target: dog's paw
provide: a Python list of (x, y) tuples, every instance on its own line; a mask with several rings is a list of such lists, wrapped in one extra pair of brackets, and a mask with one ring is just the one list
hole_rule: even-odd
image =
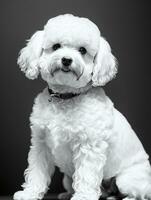
[(110, 197), (105, 198), (108, 200), (120, 200), (118, 198), (114, 196), (110, 196)]
[(72, 196), (73, 195), (67, 192), (63, 192), (65, 193), (61, 193), (58, 195), (58, 199), (63, 200), (69, 200)]
[(26, 191), (19, 191), (15, 193), (13, 197), (14, 200), (38, 200), (38, 198), (37, 198), (32, 195), (30, 195), (32, 194)]
[(80, 193), (82, 194), (74, 194), (74, 196), (70, 199), (73, 200), (98, 200), (98, 196), (93, 194), (93, 195), (89, 193), (90, 194), (84, 194)]

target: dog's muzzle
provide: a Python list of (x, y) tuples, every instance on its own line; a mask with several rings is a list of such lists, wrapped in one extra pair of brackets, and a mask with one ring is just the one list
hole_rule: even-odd
[(50, 72), (52, 77), (56, 76), (55, 75), (55, 73), (59, 72), (57, 71), (62, 71), (64, 73), (71, 73), (77, 77), (77, 80), (79, 80), (83, 73), (84, 69), (80, 67), (78, 67), (74, 68), (72, 65), (72, 61), (71, 59), (67, 59), (67, 60), (62, 59), (62, 65), (54, 65), (51, 67), (51, 71)]

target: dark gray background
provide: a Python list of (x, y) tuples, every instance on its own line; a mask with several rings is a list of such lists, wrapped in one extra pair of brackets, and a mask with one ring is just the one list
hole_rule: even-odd
[[(20, 189), (20, 186), (23, 181), (23, 172), (27, 165), (26, 161), (30, 143), (29, 117), (32, 107), (34, 97), (45, 87), (45, 83), (39, 79), (34, 81), (31, 81), (25, 78), (18, 68), (16, 61), (19, 50), (25, 45), (25, 40), (29, 38), (35, 31), (42, 28), (49, 18), (65, 13), (72, 13), (76, 15), (87, 17), (96, 23), (111, 45), (113, 51), (119, 62), (119, 72), (116, 79), (105, 87), (107, 93), (114, 102), (116, 107), (126, 116), (144, 145), (147, 152), (151, 155), (151, 139), (150, 126), (151, 122), (150, 111), (151, 113), (150, 104), (151, 100), (150, 91), (150, 62), (151, 57), (150, 52), (151, 39), (150, 22), (150, 8), (149, 1), (135, 0), (98, 0), (94, 1), (78, 0), (14, 0), (10, 1), (6, 0), (1, 0), (0, 5), (0, 38), (1, 42), (0, 51), (1, 62), (0, 71), (1, 75), (0, 82), (1, 88), (0, 92), (1, 96), (0, 100), (1, 112), (0, 155), (0, 195), (13, 194), (16, 190)], [(52, 192), (58, 192), (62, 190), (61, 183), (61, 175), (57, 172), (53, 181)]]

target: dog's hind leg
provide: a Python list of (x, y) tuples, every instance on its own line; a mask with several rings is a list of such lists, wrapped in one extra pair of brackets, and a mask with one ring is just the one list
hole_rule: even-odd
[(72, 195), (74, 192), (73, 188), (72, 187), (72, 178), (64, 174), (63, 183), (63, 185), (67, 192), (62, 193), (58, 195), (58, 199), (70, 199)]
[(126, 169), (116, 177), (116, 183), (120, 191), (121, 192), (126, 195), (127, 195), (126, 200), (129, 199), (138, 199), (142, 200), (147, 199), (151, 200), (151, 171), (150, 166), (148, 161), (143, 161), (142, 163), (138, 163)]

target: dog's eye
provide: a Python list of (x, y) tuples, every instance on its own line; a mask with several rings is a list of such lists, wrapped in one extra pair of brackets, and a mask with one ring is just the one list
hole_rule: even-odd
[(83, 55), (84, 55), (88, 52), (87, 51), (84, 47), (80, 47), (79, 50), (79, 52)]
[(55, 51), (60, 48), (61, 48), (61, 46), (58, 42), (56, 45), (55, 43), (52, 47), (53, 50)]

